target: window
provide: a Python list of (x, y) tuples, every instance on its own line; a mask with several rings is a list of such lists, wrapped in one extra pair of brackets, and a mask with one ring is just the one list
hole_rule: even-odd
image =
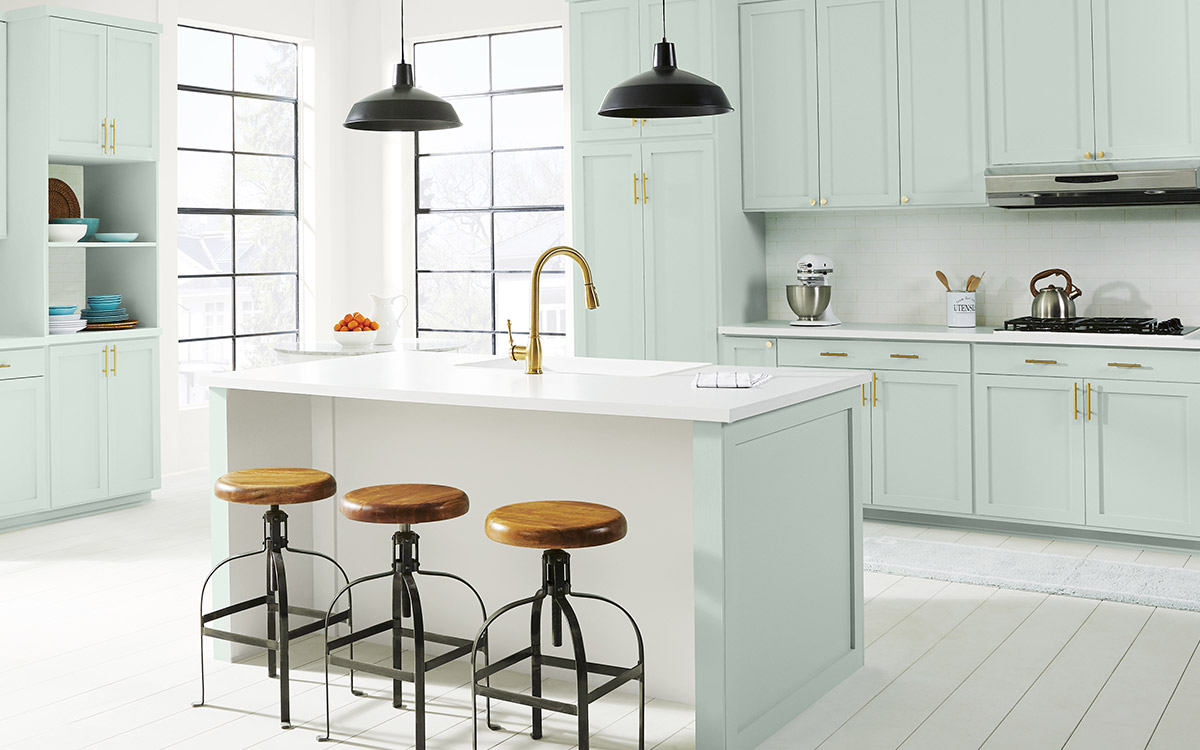
[[(417, 327), (419, 336), (466, 339), (470, 352), (496, 353), (498, 336), (506, 347), (505, 320), (511, 318), (514, 332), (529, 332), (529, 274), (539, 254), (565, 239), (565, 177), (562, 30), (558, 27), (419, 43), (414, 46), (419, 86), (451, 101), (464, 124), (461, 128), (417, 134)], [(542, 282), (541, 332), (546, 353), (567, 354), (570, 313), (565, 261), (559, 258), (549, 265)]]
[(178, 134), (178, 301), (180, 352), (180, 405), (185, 406), (207, 402), (207, 390), (195, 383), (198, 374), (259, 366), (275, 362), (274, 346), (297, 340), (299, 327), (297, 46), (291, 43), (183, 26), (179, 27)]

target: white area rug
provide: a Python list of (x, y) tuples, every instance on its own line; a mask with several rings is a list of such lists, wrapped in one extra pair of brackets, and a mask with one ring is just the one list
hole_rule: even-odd
[(1132, 563), (1112, 562), (1034, 552), (998, 549), (943, 542), (877, 536), (864, 538), (864, 566), (867, 571), (1064, 595), (1200, 612), (1200, 571)]

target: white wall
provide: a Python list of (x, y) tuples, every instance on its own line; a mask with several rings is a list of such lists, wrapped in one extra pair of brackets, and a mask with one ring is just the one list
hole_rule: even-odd
[[(794, 282), (796, 260), (809, 251), (829, 255), (836, 263), (832, 308), (844, 321), (945, 324), (945, 291), (933, 274), (943, 269), (957, 289), (970, 274), (987, 273), (979, 291), (980, 325), (1000, 325), (1005, 319), (1030, 315), (1030, 279), (1038, 272), (1052, 268), (1064, 268), (1085, 294), (1075, 302), (1080, 315), (1179, 318), (1186, 324), (1200, 324), (1200, 207), (1151, 207), (1143, 208), (1027, 211), (983, 208), (936, 211), (916, 209), (882, 211), (781, 214), (767, 216), (768, 315), (771, 319), (794, 319), (784, 296), (784, 286)], [(1057, 277), (1040, 284), (1063, 284)]]

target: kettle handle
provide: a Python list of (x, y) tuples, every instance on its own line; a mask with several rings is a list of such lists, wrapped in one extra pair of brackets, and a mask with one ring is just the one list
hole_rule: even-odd
[(1059, 269), (1049, 269), (1035, 275), (1030, 283), (1031, 296), (1037, 297), (1039, 293), (1036, 287), (1036, 282), (1054, 275), (1060, 275), (1064, 277), (1067, 283), (1064, 291), (1073, 299), (1081, 295), (1082, 291), (1074, 286), (1070, 276), (1065, 270)]

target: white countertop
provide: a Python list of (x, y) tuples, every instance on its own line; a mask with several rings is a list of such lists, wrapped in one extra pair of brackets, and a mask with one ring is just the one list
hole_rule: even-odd
[(742, 325), (720, 326), (719, 333), (723, 335), (786, 338), (861, 339), (958, 342), (993, 344), (1024, 344), (1086, 346), (1124, 348), (1200, 350), (1200, 330), (1186, 336), (999, 331), (992, 327), (983, 327), (959, 329), (933, 325), (844, 323), (834, 326), (792, 326), (786, 321), (762, 321)]
[(455, 351), (466, 347), (468, 343), (464, 340), (429, 338), (400, 338), (390, 345), (373, 345), (366, 347), (358, 347), (346, 348), (334, 341), (300, 342), (280, 345), (275, 347), (275, 351), (287, 354), (305, 355), (329, 357), (356, 356), (396, 351), (423, 351), (430, 352)]
[(661, 363), (668, 374), (641, 376), (555, 372), (550, 370), (582, 367), (599, 373), (642, 370), (655, 364), (637, 361), (582, 358), (546, 359), (546, 374), (534, 376), (524, 374), (524, 363), (511, 363), (503, 358), (449, 353), (395, 352), (373, 356), (329, 359), (202, 377), (203, 384), (216, 388), (430, 404), (729, 423), (869, 383), (866, 372), (800, 368), (769, 368), (773, 380), (752, 389), (695, 389), (691, 382), (697, 370), (730, 370), (738, 369), (697, 363)]
[(28, 337), (8, 337), (0, 336), (0, 350), (6, 350), (86, 343), (90, 341), (103, 341), (150, 338), (162, 335), (162, 329), (153, 327), (109, 331), (82, 331), (75, 333)]

